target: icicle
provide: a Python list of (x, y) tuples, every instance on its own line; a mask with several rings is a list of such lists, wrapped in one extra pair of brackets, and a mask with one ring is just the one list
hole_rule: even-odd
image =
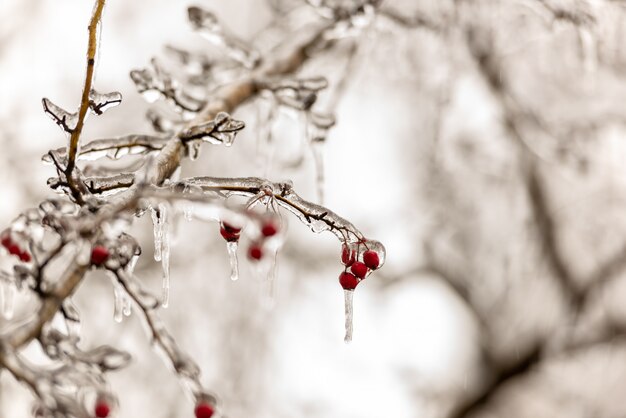
[(139, 255), (133, 255), (130, 259), (126, 267), (127, 272), (132, 276), (134, 272), (135, 268), (139, 258)]
[(328, 130), (335, 124), (335, 119), (333, 115), (308, 112), (306, 128), (308, 142), (315, 162), (316, 178), (316, 185), (319, 204), (323, 204), (324, 200), (324, 184), (325, 180), (324, 169), (324, 145), (328, 134)]
[(0, 302), (2, 315), (4, 319), (9, 320), (13, 319), (14, 311), (14, 302), (16, 290), (14, 283), (2, 283), (0, 286)]
[(324, 149), (324, 141), (311, 141), (310, 144), (311, 151), (313, 155), (315, 165), (316, 177), (316, 186), (318, 201), (319, 204), (324, 204), (324, 185), (325, 181), (324, 164), (324, 157), (323, 153)]
[(131, 315), (132, 311), (132, 301), (130, 297), (125, 293), (124, 294), (122, 306), (122, 311), (124, 316), (128, 317)]
[(352, 340), (353, 328), (353, 296), (354, 290), (344, 290), (345, 315), (345, 334), (344, 341), (349, 344)]
[(276, 304), (276, 288), (277, 266), (277, 256), (278, 252), (274, 250), (273, 256), (268, 267), (267, 278), (267, 291), (266, 296), (264, 299), (264, 304), (267, 309), (273, 309)]
[(168, 215), (166, 207), (164, 204), (159, 204), (159, 211), (161, 215), (161, 229), (162, 233), (161, 242), (161, 247), (162, 279), (162, 305), (165, 309), (169, 304), (170, 272), (170, 241), (169, 232)]
[(151, 208), (151, 213), (153, 225), (154, 239), (154, 257), (155, 261), (161, 261), (162, 255), (163, 224), (163, 214), (160, 210), (160, 204), (158, 208)]
[(183, 216), (186, 221), (189, 222), (193, 220), (194, 208), (194, 206), (190, 203), (188, 204), (186, 204), (183, 209)]
[(227, 242), (227, 247), (230, 263), (231, 272), (230, 277), (232, 281), (236, 281), (239, 277), (237, 252), (238, 244), (236, 240)]
[(114, 280), (113, 286), (114, 294), (114, 320), (119, 323), (121, 323), (123, 319), (124, 301), (124, 291), (120, 285)]

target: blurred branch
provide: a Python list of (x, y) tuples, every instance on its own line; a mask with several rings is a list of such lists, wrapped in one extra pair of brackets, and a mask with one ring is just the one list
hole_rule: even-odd
[[(465, 30), (465, 38), (469, 54), (476, 64), (479, 73), (485, 81), (502, 112), (503, 124), (510, 138), (514, 140), (519, 153), (519, 159), (521, 177), (525, 187), (538, 234), (546, 254), (548, 262), (573, 314), (575, 322), (586, 307), (593, 291), (626, 266), (626, 249), (621, 249), (586, 280), (577, 277), (570, 268), (559, 247), (557, 223), (551, 214), (549, 199), (535, 155), (529, 148), (523, 136), (522, 121), (535, 121), (538, 128), (542, 129), (539, 118), (521, 107), (511, 95), (505, 73), (494, 55), (490, 34), (484, 29), (469, 22)], [(570, 355), (592, 347), (626, 337), (626, 327), (618, 323), (608, 323), (604, 331), (593, 338), (581, 341), (568, 341), (564, 344), (552, 347), (551, 335), (539, 337), (525, 353), (514, 361), (506, 364), (490, 363), (489, 368), (494, 375), (478, 393), (463, 402), (452, 414), (452, 418), (468, 417), (487, 404), (500, 393), (501, 389), (513, 381), (526, 376), (541, 363), (555, 356)], [(572, 15), (561, 14), (561, 16), (573, 19)]]

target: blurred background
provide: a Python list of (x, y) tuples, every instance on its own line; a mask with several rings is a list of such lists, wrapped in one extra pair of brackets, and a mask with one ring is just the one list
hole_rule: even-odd
[[(380, 240), (387, 248), (387, 262), (355, 291), (354, 341), (343, 343), (343, 293), (336, 280), (341, 270), (340, 245), (332, 233), (314, 234), (287, 213), (289, 231), (279, 259), (274, 293), (242, 256), (240, 281), (230, 282), (226, 247), (216, 225), (175, 219), (170, 307), (160, 312), (180, 346), (201, 365), (204, 385), (218, 394), (228, 417), (394, 418), (413, 417), (623, 417), (626, 392), (626, 283), (623, 272), (626, 261), (626, 183), (624, 133), (626, 114), (624, 3), (617, 1), (483, 1), (386, 0), (372, 26), (315, 57), (301, 70), (304, 76), (327, 76), (331, 84), (320, 104), (330, 103), (336, 83), (346, 83), (335, 108), (337, 121), (323, 147), (325, 206), (353, 222), (366, 236)], [(24, 209), (52, 194), (45, 182), (55, 172), (40, 159), (49, 149), (64, 146), (66, 138), (42, 111), (42, 96), (67, 109), (77, 107), (82, 87), (88, 22), (93, 2), (65, 0), (3, 0), (0, 4), (0, 224), (3, 228)], [(129, 78), (129, 70), (146, 67), (152, 56), (163, 57), (165, 44), (201, 51), (213, 48), (189, 29), (185, 2), (159, 0), (124, 2), (109, 0), (105, 12), (95, 86), (99, 91), (121, 91), (125, 101), (101, 117), (88, 119), (83, 135), (86, 140), (153, 131), (145, 116), (148, 107)], [(84, 348), (106, 343), (131, 352), (134, 362), (127, 368), (108, 376), (121, 403), (116, 416), (192, 417), (193, 405), (168, 367), (151, 348), (138, 315), (114, 322), (111, 282), (103, 273), (92, 273), (74, 297), (83, 318), (82, 341)], [(284, 111), (274, 125), (272, 150), (258, 139), (263, 128), (259, 114), (268, 104), (261, 99), (247, 103), (233, 114), (248, 125), (230, 149), (205, 144), (198, 160), (184, 162), (181, 176), (262, 176), (274, 181), (293, 180), (295, 190), (308, 200), (317, 200), (315, 162), (300, 119)], [(321, 19), (305, 1), (198, 0), (194, 3), (215, 12), (225, 26), (242, 39), (253, 39), (262, 51), (297, 32), (300, 19)], [(0, 418), (30, 417), (31, 394), (5, 373), (0, 373)], [(152, 260), (152, 226), (146, 216), (132, 226), (145, 251), (136, 270), (148, 288), (159, 291), (161, 267)]]

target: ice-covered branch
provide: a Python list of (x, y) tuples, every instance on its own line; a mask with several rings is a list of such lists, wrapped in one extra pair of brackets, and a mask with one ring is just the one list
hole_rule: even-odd
[[(179, 182), (171, 180), (192, 148), (202, 142), (229, 145), (245, 124), (228, 115), (264, 90), (272, 90), (284, 103), (308, 112), (318, 91), (326, 86), (326, 79), (297, 79), (295, 73), (311, 55), (333, 45), (331, 32), (344, 20), (352, 25), (378, 2), (369, 1), (351, 13), (336, 15), (333, 20), (302, 31), (260, 61), (254, 51), (236, 43), (216, 22), (211, 14), (194, 7), (188, 10), (193, 27), (209, 38), (217, 36), (232, 56), (247, 67), (242, 77), (222, 83), (200, 99), (190, 95), (154, 61), (150, 70), (134, 71), (131, 75), (141, 93), (149, 98), (164, 98), (175, 105), (181, 116), (179, 121), (169, 125), (159, 122), (168, 136), (130, 135), (119, 138), (95, 140), (79, 148), (87, 111), (99, 114), (122, 101), (119, 93), (100, 94), (92, 88), (98, 43), (98, 29), (106, 0), (97, 0), (90, 22), (86, 73), (81, 104), (75, 115), (44, 99), (44, 110), (70, 137), (68, 147), (50, 151), (44, 159), (56, 166), (58, 177), (49, 181), (51, 187), (68, 192), (75, 203), (51, 199), (24, 213), (1, 235), (3, 247), (18, 260), (6, 281), (36, 293), (39, 303), (33, 316), (22, 326), (14, 328), (4, 336), (0, 357), (1, 364), (36, 391), (42, 387), (19, 362), (19, 350), (33, 340), (38, 339), (47, 356), (61, 364), (55, 371), (36, 370), (37, 379), (47, 379), (57, 373), (78, 387), (84, 378), (99, 394), (94, 408), (98, 417), (106, 417), (113, 402), (102, 390), (103, 373), (121, 366), (127, 358), (125, 354), (109, 347), (86, 351), (79, 350), (73, 335), (79, 316), (70, 299), (90, 269), (105, 269), (115, 274), (116, 293), (128, 296), (139, 307), (156, 345), (166, 354), (177, 374), (188, 384), (196, 399), (196, 416), (199, 410), (207, 417), (213, 415), (216, 399), (201, 388), (198, 366), (181, 351), (156, 314), (157, 305), (166, 305), (169, 285), (169, 246), (167, 235), (168, 212), (195, 204), (194, 217), (220, 221), (220, 233), (226, 241), (233, 268), (231, 278), (236, 279), (236, 246), (242, 231), (250, 238), (249, 257), (252, 262), (261, 262), (265, 250), (276, 252), (282, 243), (283, 234), (279, 222), (272, 212), (279, 206), (290, 211), (315, 232), (330, 230), (343, 243), (341, 257), (344, 267), (340, 282), (346, 293), (346, 340), (351, 339), (352, 293), (360, 281), (384, 264), (385, 254), (381, 243), (368, 239), (348, 221), (325, 207), (304, 200), (293, 191), (290, 183), (274, 183), (258, 178), (227, 178), (199, 177)], [(141, 289), (130, 271), (141, 251), (133, 238), (122, 232), (132, 221), (132, 216), (151, 210), (155, 228), (155, 255), (163, 261), (164, 297), (158, 300)], [(79, 418), (90, 416), (81, 397), (67, 395), (58, 390), (50, 403), (45, 393), (40, 396), (43, 416), (63, 415)], [(77, 160), (116, 159), (130, 154), (143, 156), (142, 165), (126, 171), (98, 170), (89, 165), (82, 171), (77, 165)], [(315, 127), (314, 137), (321, 137), (335, 121), (331, 116), (309, 112), (310, 123)], [(250, 196), (248, 204), (238, 208), (225, 207), (222, 198), (231, 194)], [(57, 331), (50, 323), (58, 314), (67, 326), (67, 335)], [(258, 202), (268, 204), (268, 212), (260, 213), (250, 210)], [(45, 245), (40, 242), (42, 234), (47, 236)], [(189, 63), (191, 56), (182, 56)]]
[(80, 106), (78, 112), (78, 117), (75, 128), (71, 130), (71, 135), (69, 140), (68, 159), (66, 170), (66, 175), (70, 188), (75, 199), (80, 202), (82, 198), (78, 189), (75, 185), (74, 177), (72, 176), (75, 165), (76, 156), (78, 152), (80, 137), (84, 123), (85, 118), (90, 107), (90, 97), (95, 69), (95, 61), (97, 53), (98, 43), (98, 31), (105, 3), (105, 0), (96, 0), (91, 20), (88, 29), (89, 33), (88, 37), (87, 62), (87, 66)]
[(200, 368), (189, 356), (180, 350), (173, 337), (166, 328), (162, 321), (157, 314), (156, 310), (160, 305), (158, 299), (144, 291), (139, 284), (137, 279), (123, 269), (118, 269), (113, 272), (125, 291), (140, 311), (144, 319), (154, 344), (165, 354), (171, 365), (184, 384), (188, 387), (196, 398), (206, 393), (200, 381)]

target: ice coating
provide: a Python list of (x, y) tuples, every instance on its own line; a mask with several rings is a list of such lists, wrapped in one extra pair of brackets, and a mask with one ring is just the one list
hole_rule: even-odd
[(222, 144), (226, 146), (232, 145), (237, 134), (241, 130), (245, 127), (244, 122), (230, 118), (230, 115), (224, 112), (219, 112), (214, 119), (206, 123), (200, 125), (196, 125), (182, 131), (179, 136), (184, 142), (200, 140), (214, 144)]
[(118, 92), (114, 92), (102, 94), (93, 89), (91, 89), (89, 93), (89, 107), (92, 112), (97, 115), (101, 115), (107, 110), (118, 105), (122, 102), (122, 95)]
[(217, 18), (213, 13), (196, 6), (192, 6), (188, 8), (188, 18), (192, 28), (203, 36), (207, 40), (223, 50), (226, 55), (246, 67), (250, 69), (254, 68), (260, 60), (260, 54), (245, 43), (226, 31), (220, 24)]
[(47, 98), (43, 98), (42, 103), (44, 111), (64, 132), (69, 133), (73, 132), (77, 125), (78, 121), (78, 112), (71, 113), (63, 109), (55, 104)]

